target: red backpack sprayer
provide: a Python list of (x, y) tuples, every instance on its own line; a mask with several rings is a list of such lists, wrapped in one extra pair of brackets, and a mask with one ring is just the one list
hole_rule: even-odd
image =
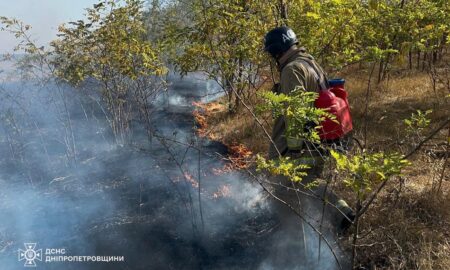
[(326, 109), (328, 113), (334, 115), (336, 119), (333, 120), (328, 118), (323, 121), (319, 130), (319, 135), (322, 141), (331, 141), (340, 139), (353, 130), (352, 119), (350, 112), (350, 108), (347, 97), (348, 95), (344, 88), (345, 80), (343, 79), (334, 79), (328, 81), (329, 87), (319, 92), (319, 96), (315, 102), (315, 106), (318, 108)]

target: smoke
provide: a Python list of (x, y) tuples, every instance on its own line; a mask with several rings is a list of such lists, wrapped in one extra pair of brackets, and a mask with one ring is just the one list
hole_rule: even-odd
[(39, 84), (35, 82), (4, 82), (0, 87), (0, 221), (0, 269), (22, 269), (24, 261), (18, 261), (18, 249), (24, 249), (23, 243), (37, 243), (37, 248), (64, 248), (68, 255), (124, 256), (125, 263), (36, 262), (41, 269), (272, 269), (334, 269), (336, 266), (326, 246), (322, 243), (321, 258), (318, 263), (318, 238), (312, 230), (305, 226), (306, 249), (302, 252), (303, 238), (298, 229), (299, 219), (283, 220), (263, 189), (241, 172), (215, 173), (215, 169), (223, 168), (224, 162), (215, 152), (225, 154), (226, 148), (195, 136), (191, 105), (193, 101), (209, 101), (220, 95), (220, 87), (197, 73), (182, 79), (174, 75), (169, 76), (169, 91), (159, 94), (151, 119), (158, 136), (149, 143), (144, 131), (135, 122), (132, 143), (128, 145), (115, 145), (104, 113), (97, 103), (98, 97), (87, 98), (81, 90), (53, 83)]

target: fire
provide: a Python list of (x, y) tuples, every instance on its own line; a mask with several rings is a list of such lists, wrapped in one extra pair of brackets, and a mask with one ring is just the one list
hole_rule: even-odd
[(188, 172), (184, 172), (183, 175), (185, 177), (178, 176), (174, 178), (171, 178), (171, 180), (175, 183), (182, 182), (180, 181), (185, 181), (189, 183), (190, 183), (193, 188), (199, 188), (199, 182)]
[(238, 168), (239, 169), (243, 169), (247, 168), (249, 164), (248, 163), (249, 158), (252, 156), (252, 151), (249, 150), (245, 145), (241, 144), (234, 144), (230, 146), (229, 147), (231, 154), (230, 159), (234, 167)]
[[(231, 197), (231, 186), (227, 184), (225, 185), (220, 185), (217, 190), (218, 191), (212, 192), (213, 191), (208, 191), (202, 188), (201, 191), (202, 194), (211, 199), (227, 198)], [(188, 172), (184, 172), (183, 175), (184, 177), (179, 176), (174, 179), (171, 180), (175, 182), (186, 181), (194, 188), (197, 189), (200, 187), (199, 182), (195, 179), (193, 175)]]
[(207, 134), (208, 133), (207, 128), (207, 124), (206, 117), (201, 113), (197, 110), (196, 109), (193, 113), (195, 120), (199, 127), (198, 126), (197, 132), (200, 137), (205, 137)]
[(249, 161), (252, 156), (252, 151), (248, 149), (245, 145), (241, 144), (237, 144), (235, 143), (228, 147), (230, 154), (228, 158), (231, 162), (225, 165), (221, 168), (213, 168), (212, 170), (213, 174), (217, 175), (221, 175), (232, 171), (238, 169), (244, 169), (248, 168), (250, 164)]
[(188, 172), (184, 172), (184, 176), (187, 182), (188, 182), (193, 186), (191, 187), (198, 188), (199, 188), (199, 182)]
[[(249, 164), (248, 160), (252, 157), (252, 153), (245, 145), (236, 143), (232, 143), (231, 145), (227, 145), (230, 153), (229, 159), (231, 163), (226, 165), (221, 168), (213, 168), (213, 174), (218, 175), (226, 173), (232, 171), (236, 169), (243, 169), (248, 168)], [(198, 109), (193, 110), (193, 115), (199, 127), (197, 130), (198, 135), (202, 137), (206, 137), (211, 140), (218, 140), (218, 138), (212, 134), (208, 129), (208, 124), (207, 119), (210, 114), (224, 109), (223, 105), (216, 102), (206, 103), (196, 102), (191, 103)]]
[(233, 167), (229, 165), (231, 164), (227, 164), (225, 165), (221, 168), (213, 168), (212, 171), (214, 175), (221, 175), (229, 172), (233, 170)]
[(213, 113), (218, 111), (223, 110), (223, 105), (216, 102), (206, 103), (197, 102), (193, 102), (192, 105), (198, 108), (193, 111), (193, 115), (199, 127), (198, 127), (197, 131), (198, 135), (202, 137), (206, 137), (212, 140), (216, 140), (217, 138), (211, 134), (208, 130), (207, 116)]
[[(230, 185), (221, 185), (218, 189), (218, 190), (212, 193), (205, 191), (207, 190), (201, 189), (201, 193), (206, 195), (208, 198), (213, 199), (223, 198), (227, 198), (231, 196), (231, 189)], [(192, 188), (198, 189), (199, 187), (199, 182), (195, 179), (193, 175), (188, 172), (184, 172), (184, 180), (191, 184)], [(175, 182), (180, 182), (182, 179), (182, 177), (178, 177), (172, 180)]]
[(203, 110), (205, 114), (207, 114), (222, 110), (223, 110), (223, 105), (219, 103), (215, 102), (206, 103), (198, 102), (193, 102), (192, 105)]
[(231, 195), (231, 190), (229, 185), (223, 185), (217, 190), (219, 191), (214, 192), (212, 197), (215, 199), (222, 198), (230, 197)]

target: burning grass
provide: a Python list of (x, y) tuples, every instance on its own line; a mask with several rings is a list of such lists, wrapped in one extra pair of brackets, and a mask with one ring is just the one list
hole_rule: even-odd
[[(212, 189), (206, 190), (203, 186), (200, 190), (201, 194), (208, 198), (213, 199), (227, 198), (231, 197), (231, 186), (228, 184), (222, 184), (217, 187), (215, 191), (209, 190)], [(182, 177), (177, 177), (171, 180), (175, 183), (186, 181), (186, 183), (190, 185), (194, 189), (198, 189), (200, 188), (200, 184), (198, 180), (189, 172), (185, 171)]]
[(217, 102), (203, 103), (196, 102), (193, 104), (196, 108), (193, 113), (195, 119), (198, 126), (197, 131), (198, 135), (215, 141), (219, 141), (225, 144), (228, 148), (229, 156), (227, 157), (231, 162), (226, 164), (223, 168), (217, 168), (213, 169), (215, 174), (222, 174), (237, 169), (243, 169), (249, 167), (249, 162), (253, 154), (253, 152), (244, 144), (233, 141), (223, 140), (223, 136), (217, 132), (216, 128), (217, 120), (213, 121), (210, 125), (210, 120), (215, 118), (219, 114), (223, 114), (226, 110), (226, 106)]
[(208, 123), (208, 119), (213, 115), (219, 112), (223, 112), (225, 110), (224, 105), (217, 102), (205, 103), (197, 102), (193, 102), (194, 107), (196, 108), (193, 112), (194, 118), (197, 124), (197, 134), (201, 137), (205, 137), (211, 140), (218, 140), (217, 136), (211, 129)]
[(217, 191), (213, 193), (213, 197), (214, 199), (230, 197), (231, 196), (231, 192), (230, 187), (229, 185), (222, 185)]

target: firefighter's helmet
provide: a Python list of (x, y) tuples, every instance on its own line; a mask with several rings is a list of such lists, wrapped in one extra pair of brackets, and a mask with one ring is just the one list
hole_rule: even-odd
[(273, 57), (277, 58), (283, 53), (287, 51), (291, 47), (296, 44), (298, 44), (298, 40), (295, 33), (291, 28), (284, 26), (275, 28), (270, 31), (265, 35), (264, 46), (264, 50), (271, 54)]

